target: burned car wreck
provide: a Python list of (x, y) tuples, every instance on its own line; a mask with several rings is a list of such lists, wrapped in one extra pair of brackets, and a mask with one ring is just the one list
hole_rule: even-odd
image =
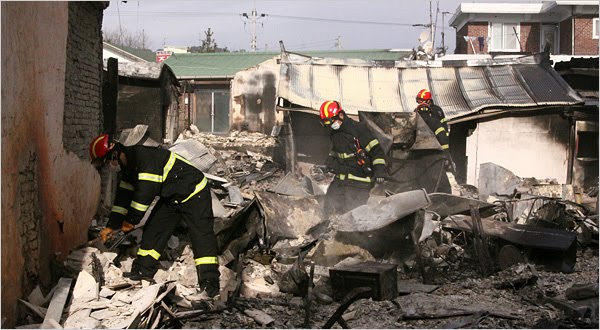
[[(503, 172), (505, 177), (494, 176), (501, 183), (511, 182), (511, 194), (491, 192), (486, 200), (479, 199), (476, 191), (452, 184), (453, 193), (435, 192), (439, 168), (429, 166), (425, 172), (436, 177), (425, 190), (410, 174), (414, 169), (433, 162), (431, 157), (411, 159), (411, 166), (398, 166), (384, 185), (374, 188), (367, 204), (327, 219), (323, 216), (323, 196), (332, 175), (321, 171), (316, 164), (299, 164), (299, 170), (288, 173), (277, 159), (281, 157), (279, 137), (253, 133), (235, 132), (226, 137), (200, 133), (193, 126), (180, 136), (171, 148), (186, 157), (207, 174), (211, 184), (221, 276), (221, 293), (215, 301), (197, 298), (197, 280), (192, 253), (185, 228), (177, 229), (160, 260), (161, 267), (152, 281), (132, 281), (122, 276), (130, 267), (141, 236), (140, 229), (117, 237), (105, 245), (94, 239), (106, 221), (107, 210), (96, 219), (89, 232), (90, 242), (71, 252), (65, 263), (55, 265), (54, 276), (61, 278), (51, 292), (44, 293), (39, 286), (22, 302), (30, 312), (28, 327), (103, 328), (444, 328), (471, 328), (598, 327), (598, 212), (587, 206), (548, 193), (538, 194), (543, 183), (519, 178), (493, 164), (488, 164), (488, 170)], [(405, 154), (407, 148), (437, 148), (431, 135), (414, 133), (412, 145), (394, 145), (392, 133), (387, 144), (387, 153)], [(418, 118), (403, 115), (389, 122), (419, 126)], [(378, 132), (384, 141), (386, 130)]]

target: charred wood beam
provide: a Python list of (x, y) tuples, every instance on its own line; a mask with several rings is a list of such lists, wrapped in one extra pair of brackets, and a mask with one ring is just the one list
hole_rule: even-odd
[(422, 209), (415, 213), (414, 220), (413, 228), (411, 232), (411, 236), (413, 243), (417, 264), (424, 284), (429, 284), (429, 279), (426, 273), (423, 260), (421, 254), (421, 250), (419, 244), (419, 238), (423, 227), (423, 223), (425, 214), (425, 211)]
[(308, 290), (306, 296), (304, 297), (305, 313), (304, 324), (305, 328), (310, 328), (310, 317), (311, 313), (310, 309), (311, 307), (311, 298), (312, 288), (314, 285), (313, 281), (314, 277), (314, 266), (315, 266), (313, 261), (311, 261), (310, 264), (309, 278), (308, 285)]
[(333, 326), (335, 322), (338, 322), (342, 328), (347, 329), (349, 328), (347, 324), (342, 317), (347, 308), (358, 299), (362, 299), (371, 297), (372, 293), (372, 289), (368, 287), (358, 287), (349, 292), (343, 300), (341, 304), (328, 321), (324, 324), (323, 329), (329, 329)]
[(479, 209), (471, 205), (471, 217), (473, 222), (474, 244), (475, 249), (480, 265), (480, 270), (482, 275), (486, 276), (493, 270), (490, 264), (491, 257), (486, 245), (486, 237), (481, 220), (481, 217), (479, 213)]

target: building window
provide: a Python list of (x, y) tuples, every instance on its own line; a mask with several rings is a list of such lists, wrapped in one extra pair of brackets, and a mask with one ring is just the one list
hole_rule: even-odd
[(592, 38), (594, 39), (598, 39), (600, 34), (599, 31), (600, 31), (599, 22), (599, 18), (594, 18), (593, 21), (593, 34)]
[(520, 25), (517, 23), (491, 23), (489, 30), (491, 38), (490, 49), (492, 51), (520, 51), (519, 38)]

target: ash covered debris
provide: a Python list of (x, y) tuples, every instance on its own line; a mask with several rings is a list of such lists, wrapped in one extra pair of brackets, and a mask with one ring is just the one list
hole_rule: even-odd
[[(366, 205), (328, 219), (323, 216), (323, 195), (332, 177), (308, 163), (295, 175), (287, 174), (273, 158), (279, 143), (275, 137), (238, 132), (223, 136), (200, 133), (193, 126), (170, 147), (182, 153), (210, 176), (216, 218), (215, 229), (219, 245), (220, 297), (214, 300), (200, 296), (193, 258), (185, 228), (179, 228), (170, 240), (153, 281), (131, 281), (121, 275), (129, 271), (140, 239), (140, 229), (133, 231), (119, 245), (94, 243), (71, 252), (66, 263), (57, 268), (57, 274), (72, 281), (67, 299), (61, 304), (58, 284), (53, 291), (36, 288), (22, 303), (29, 312), (27, 328), (39, 328), (42, 324), (72, 328), (319, 328), (328, 325), (356, 328), (508, 328), (563, 327), (598, 328), (598, 218), (591, 206), (573, 201), (562, 193), (570, 189), (548, 181), (514, 178), (509, 188), (486, 186), (486, 198), (475, 187), (461, 188), (462, 196), (413, 190), (398, 192), (374, 192)], [(393, 298), (379, 294), (391, 277), (395, 281)], [(350, 269), (354, 282), (342, 277), (343, 289), (332, 283), (332, 273), (347, 276)], [(363, 287), (368, 294), (348, 300), (348, 293)], [(90, 230), (92, 239), (106, 219), (99, 218)]]

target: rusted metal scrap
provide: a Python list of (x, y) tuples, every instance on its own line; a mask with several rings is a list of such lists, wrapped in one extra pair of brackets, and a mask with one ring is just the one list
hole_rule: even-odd
[[(509, 223), (485, 219), (481, 219), (483, 234), (496, 238), (496, 244), (498, 249), (507, 243), (511, 243), (520, 249), (531, 260), (545, 265), (550, 269), (565, 272), (571, 272), (576, 261), (576, 253), (577, 249), (576, 242), (577, 234), (566, 230), (546, 228), (537, 226)], [(474, 233), (474, 227), (473, 221), (468, 217), (450, 217), (442, 221), (442, 227), (445, 229), (454, 229)], [(495, 256), (499, 255), (496, 251)]]

